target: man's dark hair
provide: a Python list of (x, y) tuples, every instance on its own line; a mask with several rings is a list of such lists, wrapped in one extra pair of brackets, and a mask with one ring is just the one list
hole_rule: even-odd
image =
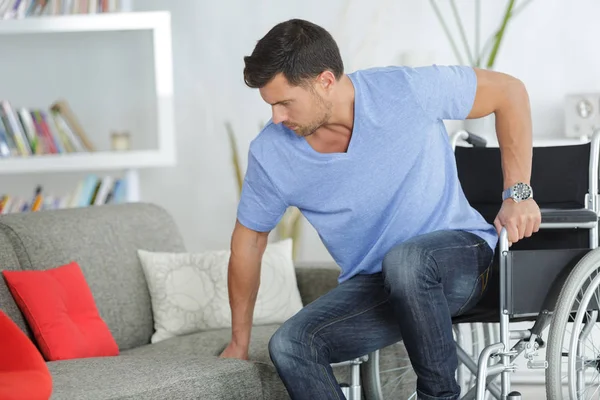
[(282, 73), (291, 85), (298, 86), (302, 85), (306, 79), (315, 77), (326, 70), (330, 70), (338, 80), (342, 76), (344, 67), (338, 46), (330, 33), (323, 28), (311, 22), (299, 19), (292, 19), (276, 25), (258, 42), (251, 55), (245, 57), (244, 80), (247, 85), (252, 88), (261, 88), (274, 78), (278, 73)]

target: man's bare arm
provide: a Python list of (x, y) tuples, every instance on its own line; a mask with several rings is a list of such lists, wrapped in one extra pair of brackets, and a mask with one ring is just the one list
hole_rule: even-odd
[(477, 92), (474, 104), (468, 118), (478, 118), (495, 112), (497, 136), (502, 155), (502, 164), (504, 183), (504, 190), (518, 182), (530, 183), (532, 163), (532, 127), (530, 105), (527, 91), (523, 83), (515, 77), (502, 73), (475, 68), (478, 83)]
[[(528, 93), (523, 83), (510, 75), (475, 68), (478, 82), (474, 104), (468, 118), (476, 118), (485, 116), (493, 112), (496, 120), (496, 133), (501, 153), (501, 159), (503, 175), (503, 190), (519, 182), (530, 184), (532, 165), (532, 127), (530, 106)], [(494, 221), (494, 226), (499, 234), (504, 226), (507, 230), (509, 243), (514, 243), (538, 231), (541, 221), (541, 215), (539, 207), (533, 198), (527, 200), (518, 204), (509, 198), (503, 202), (500, 210)], [(501, 196), (500, 189), (497, 196)]]
[(232, 316), (232, 338), (230, 343), (223, 353), (222, 357), (247, 358), (255, 303), (260, 283), (260, 269), (262, 258), (268, 241), (268, 232), (258, 232), (248, 229), (237, 221), (231, 239), (231, 255), (228, 270), (228, 286), (229, 298)]

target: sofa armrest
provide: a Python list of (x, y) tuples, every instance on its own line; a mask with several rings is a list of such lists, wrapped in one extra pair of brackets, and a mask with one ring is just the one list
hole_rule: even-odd
[(305, 306), (331, 290), (338, 285), (338, 278), (341, 271), (339, 267), (335, 264), (302, 263), (304, 264), (296, 264), (295, 267), (298, 286), (303, 304)]

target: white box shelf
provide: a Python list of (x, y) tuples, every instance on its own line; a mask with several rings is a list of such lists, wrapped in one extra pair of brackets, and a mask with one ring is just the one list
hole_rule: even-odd
[[(105, 13), (30, 17), (21, 19), (0, 20), (0, 34), (3, 40), (12, 35), (42, 34), (46, 37), (52, 37), (52, 33), (96, 33), (122, 31), (150, 31), (152, 36), (154, 93), (156, 104), (155, 124), (156, 128), (156, 148), (125, 151), (99, 151), (87, 153), (73, 153), (25, 156), (21, 157), (0, 158), (0, 176), (10, 174), (54, 173), (63, 172), (125, 170), (129, 181), (129, 200), (136, 202), (139, 198), (139, 182), (138, 169), (172, 166), (176, 164), (175, 138), (173, 100), (173, 78), (172, 55), (171, 18), (169, 11), (153, 11), (147, 12)], [(10, 62), (18, 62), (17, 58)]]

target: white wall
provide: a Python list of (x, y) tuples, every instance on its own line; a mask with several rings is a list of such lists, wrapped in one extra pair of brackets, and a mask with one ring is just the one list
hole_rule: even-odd
[[(218, 2), (186, 0), (142, 0), (133, 2), (134, 10), (168, 10), (172, 13), (175, 107), (178, 165), (169, 169), (143, 171), (141, 178), (142, 199), (164, 205), (176, 218), (190, 250), (227, 248), (235, 216), (237, 197), (224, 121), (231, 120), (237, 134), (243, 163), (249, 142), (258, 133), (258, 125), (270, 117), (269, 107), (263, 103), (257, 91), (246, 87), (242, 80), (243, 56), (250, 54), (256, 42), (276, 23), (294, 17), (309, 19), (327, 28), (339, 42), (347, 71), (371, 66), (397, 64), (409, 58), (416, 62), (455, 63), (455, 59), (429, 2), (401, 0), (344, 0), (279, 2), (274, 0), (225, 0)], [(67, 98), (95, 143), (107, 149), (110, 129), (131, 129), (136, 147), (152, 147), (152, 140), (143, 140), (156, 134), (152, 123), (155, 111), (149, 34), (116, 33), (109, 34), (63, 35), (36, 35), (5, 38), (0, 42), (0, 77), (0, 98), (8, 99), (20, 106), (43, 107), (60, 97)], [(600, 56), (595, 50), (594, 28), (600, 4), (591, 0), (580, 0), (575, 4), (558, 0), (533, 0), (510, 25), (495, 68), (514, 75), (526, 82), (531, 97), (535, 137), (561, 137), (563, 130), (563, 98), (566, 93), (600, 91)], [(60, 194), (70, 189), (83, 174), (67, 173), (59, 175), (1, 176), (0, 193), (31, 194), (36, 183), (44, 183), (47, 190)], [(331, 260), (313, 229), (306, 223), (300, 259), (306, 261)], [(482, 42), (499, 23), (505, 2), (483, 2)], [(471, 43), (473, 35), (473, 0), (458, 2)], [(439, 1), (440, 8), (451, 18), (447, 2)]]
[[(379, 0), (278, 2), (274, 0), (248, 1), (224, 0), (220, 2), (145, 0), (133, 2), (137, 10), (167, 9), (172, 12), (177, 143), (179, 164), (176, 168), (162, 171), (148, 171), (142, 175), (143, 198), (164, 205), (174, 214), (184, 233), (189, 248), (195, 250), (227, 247), (235, 214), (237, 198), (227, 139), (223, 124), (226, 119), (233, 122), (244, 159), (249, 141), (256, 135), (259, 122), (269, 118), (269, 107), (262, 102), (257, 91), (245, 87), (242, 80), (243, 56), (250, 54), (256, 41), (278, 22), (295, 17), (309, 19), (327, 28), (338, 41), (348, 71), (371, 66), (400, 63), (404, 52), (431, 55), (430, 61), (441, 64), (456, 62), (429, 2)], [(596, 46), (593, 27), (600, 12), (600, 4), (591, 0), (574, 3), (557, 0), (531, 1), (510, 25), (495, 68), (513, 74), (526, 82), (531, 97), (535, 136), (560, 137), (563, 130), (563, 97), (567, 92), (600, 91), (600, 55), (593, 50)], [(300, 256), (302, 260), (331, 260), (314, 231), (308, 225)], [(482, 2), (484, 38), (499, 23), (505, 2)], [(473, 0), (459, 2), (469, 37), (473, 36)], [(440, 7), (451, 17), (447, 2), (439, 1)]]
[[(415, 62), (456, 63), (455, 59), (429, 2), (401, 0), (310, 0), (281, 2), (273, 0), (224, 0), (217, 2), (186, 0), (141, 0), (133, 2), (133, 10), (168, 10), (172, 13), (175, 107), (178, 165), (174, 168), (143, 171), (141, 175), (142, 199), (164, 205), (176, 218), (190, 250), (227, 248), (235, 216), (237, 196), (224, 122), (230, 120), (236, 131), (244, 164), (248, 144), (258, 131), (258, 125), (270, 117), (269, 107), (263, 103), (257, 91), (246, 87), (242, 80), (243, 56), (250, 54), (256, 42), (276, 23), (294, 17), (309, 19), (327, 28), (339, 42), (347, 71), (371, 66), (397, 64), (410, 57)], [(145, 131), (154, 136), (155, 128), (150, 124), (155, 114), (149, 35), (112, 33), (95, 35), (43, 35), (7, 38), (0, 42), (0, 51), (6, 56), (0, 58), (0, 96), (23, 106), (42, 107), (59, 97), (66, 97), (96, 143), (106, 149), (110, 129), (131, 129), (136, 147), (152, 146), (152, 141), (143, 141)], [(580, 0), (576, 4), (557, 0), (533, 0), (510, 25), (495, 68), (514, 75), (525, 82), (531, 94), (535, 137), (561, 137), (563, 130), (563, 97), (568, 92), (600, 91), (600, 56), (597, 52), (593, 28), (600, 11), (600, 4), (591, 0)], [(67, 173), (59, 175), (1, 176), (0, 193), (31, 194), (36, 183), (45, 183), (49, 191), (63, 192), (73, 187), (82, 174)], [(305, 223), (305, 233), (299, 259), (306, 261), (331, 260), (313, 229)], [(506, 2), (483, 2), (482, 42), (499, 23)], [(472, 44), (474, 0), (465, 0), (458, 3)], [(437, 1), (445, 15), (452, 17), (447, 2)]]

